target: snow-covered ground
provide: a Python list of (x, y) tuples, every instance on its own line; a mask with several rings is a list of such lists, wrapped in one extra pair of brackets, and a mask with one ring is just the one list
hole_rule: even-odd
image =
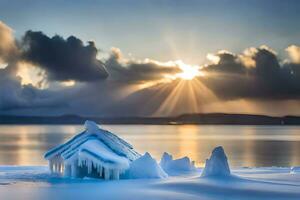
[[(84, 199), (90, 200), (99, 199), (114, 200), (118, 199), (133, 200), (137, 199), (148, 200), (168, 199), (172, 200), (181, 199), (185, 200), (192, 199), (198, 200), (209, 199), (273, 199), (300, 199), (300, 167), (286, 168), (273, 167), (269, 168), (250, 168), (230, 169), (224, 149), (220, 146), (216, 147), (206, 162), (204, 169), (199, 169), (194, 166), (194, 162), (187, 157), (176, 159), (165, 151), (159, 164), (148, 152), (142, 156), (134, 150), (132, 146), (115, 135), (98, 127), (94, 122), (87, 121), (85, 125), (86, 131), (77, 135), (67, 142), (47, 152), (45, 156), (50, 162), (49, 167), (41, 166), (24, 167), (20, 166), (0, 166), (0, 200), (51, 200)], [(110, 181), (110, 170), (117, 170), (117, 175)], [(62, 170), (62, 166), (66, 168), (71, 161), (72, 177), (68, 170)], [(87, 165), (88, 169), (79, 167), (83, 160)], [(92, 152), (91, 157), (85, 155), (85, 151)], [(78, 176), (77, 169), (83, 171), (82, 176)], [(94, 172), (98, 176), (92, 176), (94, 167), (98, 168)], [(79, 177), (96, 177), (99, 179), (91, 178), (76, 178)], [(120, 168), (122, 173), (118, 181)], [(102, 177), (102, 167), (105, 171)]]
[(106, 181), (93, 179), (80, 179), (56, 177), (50, 174), (47, 166), (34, 166), (30, 167), (14, 166), (0, 166), (0, 199), (7, 200), (34, 200), (86, 199), (90, 200), (97, 199), (140, 199), (144, 200), (153, 199), (157, 200), (162, 199), (182, 199), (186, 200), (191, 199), (240, 199), (300, 199), (300, 168), (296, 168), (291, 172), (290, 168), (281, 168), (277, 167), (263, 168), (245, 168), (231, 169), (231, 176), (215, 177), (200, 177), (202, 169), (184, 173), (179, 173), (175, 176), (170, 176), (163, 179), (141, 179), (119, 180)]

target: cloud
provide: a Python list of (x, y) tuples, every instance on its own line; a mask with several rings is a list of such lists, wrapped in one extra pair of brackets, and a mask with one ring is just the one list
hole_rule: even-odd
[[(158, 115), (163, 114), (155, 111), (166, 109), (165, 115), (171, 115), (194, 111), (198, 112), (223, 111), (230, 112), (234, 107), (234, 111), (239, 112), (239, 106), (247, 105), (240, 102), (252, 102), (247, 111), (255, 110), (256, 104), (263, 105), (255, 111), (263, 110), (262, 107), (274, 110), (268, 106), (268, 101), (272, 105), (280, 105), (273, 102), (293, 102), (293, 107), (287, 109), (294, 110), (299, 102), (300, 92), (300, 46), (292, 45), (287, 48), (289, 59), (282, 61), (277, 53), (266, 45), (256, 48), (252, 47), (239, 54), (223, 51), (208, 55), (209, 63), (198, 68), (205, 76), (199, 76), (196, 83), (181, 81), (179, 74), (183, 72), (184, 63), (180, 61), (161, 62), (153, 59), (145, 59), (139, 60), (132, 58), (126, 59), (118, 48), (113, 48), (107, 58), (101, 60), (97, 58), (98, 51), (93, 41), (85, 44), (78, 38), (71, 36), (66, 39), (59, 36), (50, 37), (41, 32), (27, 31), (22, 39), (18, 41), (14, 38), (12, 29), (0, 21), (0, 63), (8, 64), (6, 68), (0, 68), (0, 114), (33, 114), (37, 115), (70, 114), (113, 116), (137, 116), (147, 116), (154, 113)], [(39, 87), (46, 78), (49, 87)], [(141, 85), (148, 85), (142, 89)]]
[[(293, 62), (289, 62), (281, 63), (275, 51), (266, 46), (262, 46), (258, 48), (250, 48), (246, 50), (241, 54), (237, 55), (226, 52), (217, 53), (215, 56), (217, 56), (219, 60), (217, 64), (209, 64), (203, 69), (212, 75), (201, 79), (218, 97), (226, 99), (252, 98), (257, 99), (292, 99), (300, 97), (300, 64)], [(294, 46), (291, 51), (295, 54), (296, 47)]]
[(2, 22), (0, 20), (0, 63), (6, 63), (10, 62), (15, 58), (17, 51), (17, 49), (12, 29)]
[(207, 58), (213, 62), (213, 64), (210, 64), (204, 67), (204, 70), (208, 72), (215, 72), (230, 73), (235, 74), (244, 73), (245, 68), (244, 68), (243, 64), (239, 61), (237, 56), (234, 54), (227, 51), (220, 51), (215, 54), (208, 54)]
[(108, 74), (104, 66), (101, 61), (97, 59), (97, 54), (98, 50), (95, 46), (94, 42), (90, 42), (86, 45), (79, 39), (73, 36), (71, 36), (65, 39), (57, 35), (51, 38), (41, 32), (27, 31), (22, 41), (23, 59), (36, 65), (46, 71), (47, 77), (50, 81), (67, 81), (71, 80), (87, 82), (101, 80), (107, 78)]
[(174, 61), (166, 62), (164, 63), (153, 60), (147, 59), (140, 61), (141, 60), (127, 59), (123, 58), (122, 54), (120, 50), (116, 48), (112, 48), (110, 56), (105, 62), (105, 65), (110, 74), (109, 78), (112, 80), (125, 81), (135, 82), (142, 81), (150, 81), (162, 79), (167, 75), (174, 75), (181, 72), (179, 65)]
[(300, 47), (295, 45), (292, 45), (287, 48), (286, 49), (286, 50), (288, 53), (293, 63), (295, 63), (300, 64)]
[(47, 108), (49, 109), (53, 107), (57, 108), (61, 108), (63, 106), (68, 106), (65, 100), (66, 95), (67, 97), (68, 92), (53, 92), (49, 90), (44, 90), (38, 89), (30, 84), (26, 85), (21, 85), (21, 78), (16, 76), (14, 70), (11, 68), (6, 68), (4, 69), (0, 69), (0, 111), (6, 111), (22, 109), (28, 108), (32, 109), (41, 108)]
[(33, 109), (44, 108), (47, 110), (54, 107), (60, 109), (63, 107), (67, 107), (66, 97), (69, 96), (70, 91), (52, 91), (48, 89), (40, 89), (36, 87), (31, 84), (25, 84), (26, 80), (20, 76), (20, 69), (23, 70), (27, 69), (27, 65), (23, 61), (21, 52), (23, 51), (23, 47), (18, 43), (14, 37), (12, 29), (4, 23), (0, 21), (0, 64), (3, 64), (0, 68), (0, 111), (6, 113), (12, 111), (19, 111), (23, 109), (29, 109), (29, 114)]

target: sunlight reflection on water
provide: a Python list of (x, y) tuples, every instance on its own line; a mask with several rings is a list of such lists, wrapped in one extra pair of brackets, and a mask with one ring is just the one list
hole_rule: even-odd
[[(233, 126), (191, 125), (104, 125), (104, 128), (112, 131), (131, 143), (141, 154), (148, 150), (158, 161), (165, 150), (178, 158), (186, 155), (195, 160), (198, 166), (202, 166), (212, 150), (216, 146), (222, 145), (225, 149), (231, 165), (236, 166), (289, 166), (300, 165), (300, 127), (294, 126)], [(0, 125), (0, 165), (43, 165), (47, 163), (43, 158), (43, 153), (50, 148), (65, 141), (77, 133), (83, 130), (83, 126), (73, 125)]]

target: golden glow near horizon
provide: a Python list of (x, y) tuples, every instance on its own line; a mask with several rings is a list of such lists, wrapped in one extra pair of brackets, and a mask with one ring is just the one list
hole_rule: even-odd
[(66, 87), (70, 87), (75, 85), (77, 83), (73, 80), (68, 80), (70, 81), (65, 81), (61, 82), (62, 85)]

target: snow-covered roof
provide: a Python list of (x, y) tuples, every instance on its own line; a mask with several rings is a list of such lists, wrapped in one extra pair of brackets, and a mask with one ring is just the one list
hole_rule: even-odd
[(95, 122), (91, 121), (86, 121), (84, 127), (85, 125), (85, 131), (75, 136), (71, 139), (65, 143), (58, 146), (48, 151), (45, 155), (45, 159), (50, 160), (58, 156), (61, 156), (65, 163), (72, 162), (74, 157), (82, 161), (86, 160), (87, 158), (92, 161), (104, 164), (116, 168), (126, 168), (129, 166), (129, 162), (134, 160), (141, 156), (135, 151), (131, 145), (114, 134), (110, 132), (100, 128)]

